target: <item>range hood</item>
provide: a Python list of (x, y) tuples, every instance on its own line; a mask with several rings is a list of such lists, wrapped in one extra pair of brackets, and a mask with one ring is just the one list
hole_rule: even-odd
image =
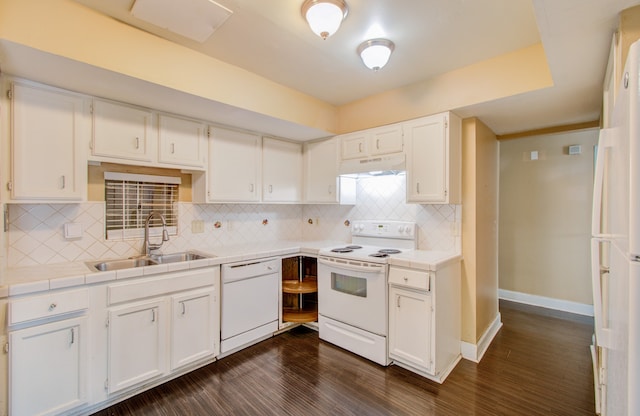
[(391, 174), (396, 174), (400, 171), (405, 171), (406, 167), (405, 154), (401, 153), (397, 153), (397, 154), (377, 156), (359, 159), (348, 159), (340, 162), (339, 171), (339, 175), (366, 174), (376, 175)]

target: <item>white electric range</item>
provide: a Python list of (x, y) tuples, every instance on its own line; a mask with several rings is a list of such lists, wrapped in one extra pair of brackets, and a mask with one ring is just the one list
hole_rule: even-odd
[(388, 269), (387, 260), (397, 254), (417, 249), (416, 224), (412, 222), (363, 220), (351, 223), (352, 242), (343, 246), (329, 247), (319, 251), (318, 270), (319, 337), (323, 339), (382, 365), (388, 365), (387, 342), (387, 281)]

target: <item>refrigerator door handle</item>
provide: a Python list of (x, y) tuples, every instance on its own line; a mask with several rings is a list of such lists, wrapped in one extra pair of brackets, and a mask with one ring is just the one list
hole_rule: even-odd
[(611, 336), (611, 332), (609, 328), (605, 326), (603, 314), (602, 279), (603, 275), (608, 274), (608, 268), (600, 266), (600, 244), (609, 240), (593, 238), (591, 244), (591, 257), (592, 285), (594, 304), (594, 319), (596, 339), (597, 345), (604, 348), (611, 348), (610, 340)]
[(598, 144), (598, 148), (595, 166), (595, 172), (593, 198), (592, 217), (592, 231), (591, 233), (593, 237), (601, 237), (605, 236), (602, 232), (602, 213), (604, 174), (604, 166), (606, 158), (606, 155), (611, 148), (613, 139), (612, 140), (613, 133), (611, 129), (601, 129)]

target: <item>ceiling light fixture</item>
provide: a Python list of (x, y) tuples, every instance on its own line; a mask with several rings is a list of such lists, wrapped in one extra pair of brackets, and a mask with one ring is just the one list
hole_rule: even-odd
[(335, 33), (339, 28), (342, 22), (347, 15), (348, 11), (347, 4), (342, 0), (305, 0), (302, 6), (302, 15), (307, 21), (312, 31), (324, 40)]
[(375, 71), (379, 70), (386, 65), (395, 46), (392, 41), (385, 39), (371, 39), (360, 44), (357, 49), (358, 54), (360, 55), (363, 62), (367, 67)]

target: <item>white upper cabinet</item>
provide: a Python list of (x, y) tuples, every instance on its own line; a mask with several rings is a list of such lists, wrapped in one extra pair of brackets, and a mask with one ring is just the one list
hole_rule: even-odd
[(443, 113), (414, 120), (403, 124), (406, 141), (407, 165), (407, 202), (435, 204), (457, 204), (461, 202), (461, 119), (452, 113)]
[(92, 110), (93, 120), (92, 156), (149, 162), (154, 161), (154, 152), (156, 148), (157, 137), (152, 127), (152, 120), (153, 114), (147, 110), (117, 103), (98, 100), (94, 100)]
[(262, 138), (258, 135), (213, 127), (210, 127), (209, 152), (208, 187), (206, 200), (210, 202), (258, 202), (260, 198), (261, 146)]
[(18, 200), (83, 201), (86, 197), (86, 144), (89, 138), (90, 131), (88, 126), (83, 97), (74, 94), (29, 83), (13, 82), (11, 94), (11, 178), (7, 187), (11, 192), (11, 199)]
[(302, 145), (298, 143), (294, 143), (270, 138), (263, 138), (263, 201), (268, 202), (300, 202), (302, 199)]
[(304, 146), (305, 188), (305, 202), (312, 203), (339, 203), (338, 172), (338, 138), (333, 138), (327, 140), (316, 142), (306, 143)]
[(161, 114), (158, 116), (159, 132), (159, 162), (169, 164), (183, 166), (189, 166), (202, 169), (206, 168), (207, 142), (205, 134), (207, 128), (203, 123), (187, 119)]
[(361, 131), (338, 136), (340, 141), (342, 159), (355, 159), (370, 156), (394, 153), (399, 153), (403, 151), (403, 134), (402, 125), (398, 124), (385, 126)]

